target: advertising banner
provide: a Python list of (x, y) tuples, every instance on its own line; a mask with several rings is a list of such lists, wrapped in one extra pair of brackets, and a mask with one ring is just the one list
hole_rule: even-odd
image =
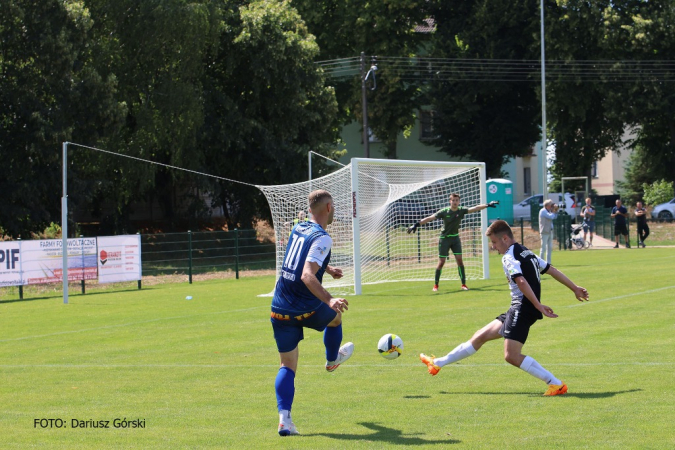
[[(54, 283), (62, 282), (63, 275), (62, 264), (62, 240), (56, 239), (44, 240), (21, 241), (21, 266), (24, 284), (31, 284)], [(68, 281), (93, 280), (97, 279), (96, 246), (96, 238), (75, 238), (67, 240), (68, 244), (67, 254), (68, 258)]]
[(140, 280), (142, 275), (141, 258), (141, 239), (140, 235), (121, 235), (123, 236), (102, 237), (98, 237), (98, 279), (99, 283), (105, 283)]
[(23, 284), (22, 278), (20, 249), (21, 241), (10, 241), (6, 242), (0, 242), (0, 287), (17, 286)]

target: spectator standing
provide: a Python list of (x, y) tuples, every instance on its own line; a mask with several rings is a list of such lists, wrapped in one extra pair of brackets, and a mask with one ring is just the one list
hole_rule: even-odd
[(614, 232), (616, 244), (615, 244), (614, 248), (619, 248), (620, 235), (624, 236), (626, 244), (626, 248), (630, 248), (629, 238), (628, 233), (626, 219), (627, 221), (628, 214), (627, 209), (622, 205), (622, 201), (618, 198), (616, 201), (616, 206), (612, 208), (611, 217), (615, 219), (615, 228)]
[(547, 199), (544, 203), (542, 208), (539, 213), (539, 227), (541, 242), (540, 258), (550, 264), (551, 262), (551, 254), (553, 246), (553, 220), (557, 218), (558, 207), (551, 199)]
[(647, 211), (645, 207), (644, 209), (643, 203), (639, 201), (636, 205), (635, 213), (637, 224), (638, 238), (639, 236), (638, 244), (638, 248), (640, 245), (645, 249), (645, 244), (644, 242), (649, 235), (650, 234), (650, 230), (647, 223)]
[(586, 198), (585, 201), (586, 204), (582, 207), (581, 212), (583, 219), (584, 241), (588, 240), (587, 239), (587, 234), (590, 233), (590, 239), (588, 242), (592, 245), (594, 229), (595, 227), (595, 218), (596, 212), (594, 208), (591, 203), (591, 198)]

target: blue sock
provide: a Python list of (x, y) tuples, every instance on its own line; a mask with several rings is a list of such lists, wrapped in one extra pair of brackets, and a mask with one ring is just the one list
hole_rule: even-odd
[(288, 367), (282, 366), (279, 370), (275, 382), (275, 386), (278, 408), (279, 411), (286, 410), (290, 411), (292, 406), (295, 390), (294, 382), (295, 372)]
[(336, 327), (326, 327), (324, 334), (324, 343), (326, 350), (326, 360), (329, 362), (335, 361), (337, 359), (339, 350), (343, 335), (342, 330), (342, 326), (341, 324)]

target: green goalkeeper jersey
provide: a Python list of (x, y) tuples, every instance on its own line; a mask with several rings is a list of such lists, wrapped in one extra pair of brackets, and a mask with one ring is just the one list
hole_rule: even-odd
[(438, 211), (435, 215), (435, 217), (443, 220), (443, 227), (441, 231), (441, 237), (458, 236), (460, 224), (464, 216), (468, 213), (468, 209), (460, 207), (455, 211), (448, 207)]

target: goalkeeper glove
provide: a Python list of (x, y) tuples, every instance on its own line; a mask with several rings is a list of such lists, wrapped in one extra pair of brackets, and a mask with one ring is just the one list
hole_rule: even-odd
[(496, 208), (496, 205), (500, 204), (499, 203), (499, 201), (492, 201), (490, 202), (489, 202), (487, 206), (491, 208)]
[(419, 221), (407, 228), (407, 232), (408, 234), (413, 233), (415, 233), (418, 227), (421, 225)]

